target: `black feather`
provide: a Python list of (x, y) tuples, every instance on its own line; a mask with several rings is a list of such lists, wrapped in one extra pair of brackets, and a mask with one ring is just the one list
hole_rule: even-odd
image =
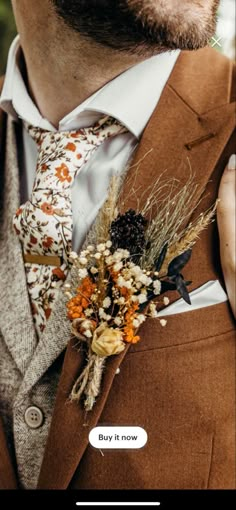
[(174, 282), (168, 281), (161, 281), (161, 294), (166, 293), (164, 292), (176, 290), (176, 284)]
[(191, 302), (189, 294), (187, 289), (186, 284), (181, 274), (177, 274), (175, 278), (176, 288), (179, 293), (184, 300), (184, 301), (190, 305), (191, 305)]
[(192, 251), (193, 250), (189, 249), (183, 253), (172, 260), (168, 267), (168, 276), (172, 276), (177, 274), (180, 272), (190, 259), (191, 257)]

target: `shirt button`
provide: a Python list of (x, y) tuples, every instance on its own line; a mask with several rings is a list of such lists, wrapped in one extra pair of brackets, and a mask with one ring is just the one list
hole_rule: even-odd
[(38, 428), (42, 425), (43, 421), (43, 414), (41, 410), (37, 407), (35, 406), (31, 406), (26, 410), (25, 415), (25, 421), (29, 428), (33, 429), (37, 429)]

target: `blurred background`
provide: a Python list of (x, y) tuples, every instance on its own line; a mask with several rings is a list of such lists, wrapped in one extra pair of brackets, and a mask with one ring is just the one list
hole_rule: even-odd
[[(233, 59), (235, 59), (235, 0), (221, 0), (218, 16), (218, 22), (216, 34), (212, 39), (209, 44)], [(8, 50), (11, 42), (15, 35), (16, 31), (11, 8), (11, 0), (0, 0), (0, 56), (1, 54), (0, 63), (0, 74), (4, 73)]]

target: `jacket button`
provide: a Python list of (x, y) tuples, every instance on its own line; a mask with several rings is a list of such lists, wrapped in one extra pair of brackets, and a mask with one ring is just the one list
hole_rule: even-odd
[(31, 406), (26, 410), (25, 415), (25, 421), (28, 427), (32, 429), (36, 429), (40, 427), (42, 425), (44, 417), (42, 411), (38, 407), (34, 406)]

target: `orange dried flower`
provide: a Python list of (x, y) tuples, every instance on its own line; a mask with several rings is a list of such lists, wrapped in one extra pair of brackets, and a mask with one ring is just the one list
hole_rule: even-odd
[(135, 335), (135, 328), (133, 324), (133, 321), (137, 316), (136, 312), (139, 306), (138, 303), (132, 303), (129, 308), (125, 315), (125, 324), (126, 324), (123, 331), (124, 331), (124, 340), (128, 343), (136, 343), (140, 340), (139, 336)]
[(120, 288), (119, 288), (121, 296), (125, 298), (127, 300), (129, 300), (131, 295), (131, 291), (126, 287), (122, 287)]
[(67, 305), (68, 312), (67, 315), (69, 319), (73, 320), (77, 318), (85, 318), (84, 310), (88, 307), (90, 303), (90, 299), (94, 291), (96, 286), (90, 278), (91, 277), (87, 277), (83, 279), (81, 285), (77, 289), (77, 295), (70, 299)]

